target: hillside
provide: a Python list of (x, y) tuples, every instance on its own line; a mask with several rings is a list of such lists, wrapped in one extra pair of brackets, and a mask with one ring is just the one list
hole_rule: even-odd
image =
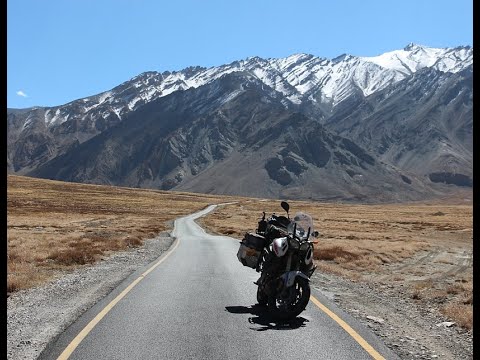
[(424, 200), (473, 188), (473, 49), (469, 47), (439, 49), (410, 44), (406, 48), (372, 57), (358, 57), (346, 54), (330, 60), (306, 54), (297, 54), (281, 59), (265, 59), (254, 57), (211, 68), (191, 67), (175, 72), (145, 72), (108, 91), (53, 108), (7, 109), (7, 169), (13, 173), (58, 180), (145, 188), (183, 190), (202, 193), (276, 198), (293, 197), (298, 199), (382, 202)]

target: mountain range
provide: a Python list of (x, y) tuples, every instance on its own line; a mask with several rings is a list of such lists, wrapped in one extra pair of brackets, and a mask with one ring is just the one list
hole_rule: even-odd
[(175, 72), (145, 72), (108, 91), (59, 106), (22, 109), (7, 109), (7, 170), (12, 173), (68, 181), (259, 197), (327, 200), (334, 199), (366, 202), (420, 200), (434, 197), (460, 189), (471, 189), (473, 180), (473, 49), (469, 46), (442, 49), (410, 44), (404, 48), (373, 57), (361, 57), (344, 54), (330, 60), (307, 54), (296, 54), (282, 59), (265, 59), (254, 57), (211, 68), (191, 67)]

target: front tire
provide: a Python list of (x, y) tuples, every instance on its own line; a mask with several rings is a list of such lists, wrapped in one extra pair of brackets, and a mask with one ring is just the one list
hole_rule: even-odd
[(268, 298), (264, 291), (258, 285), (257, 290), (257, 300), (258, 304), (262, 306), (266, 306), (268, 302)]
[(288, 320), (297, 317), (306, 307), (309, 301), (311, 291), (309, 283), (305, 278), (300, 277), (296, 277), (294, 284), (283, 293), (276, 294), (275, 299), (268, 304), (275, 312), (277, 317), (281, 320)]

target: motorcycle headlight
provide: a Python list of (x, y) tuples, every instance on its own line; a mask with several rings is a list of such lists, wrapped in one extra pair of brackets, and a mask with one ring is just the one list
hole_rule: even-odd
[(291, 248), (295, 250), (299, 249), (300, 245), (298, 241), (299, 240), (294, 239), (290, 239), (290, 244)]
[(311, 245), (307, 242), (305, 242), (301, 244), (300, 249), (302, 251), (307, 251), (310, 246)]

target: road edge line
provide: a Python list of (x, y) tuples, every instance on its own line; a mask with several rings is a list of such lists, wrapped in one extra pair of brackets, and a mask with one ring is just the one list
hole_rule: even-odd
[(140, 282), (144, 278), (159, 265), (178, 247), (180, 241), (177, 237), (172, 247), (163, 254), (161, 255), (159, 260), (144, 272), (128, 286), (98, 313), (78, 334), (69, 344), (58, 357), (57, 360), (64, 360), (68, 359), (81, 342), (90, 332), (117, 303)]
[(342, 319), (332, 311), (324, 305), (317, 299), (311, 294), (310, 300), (321, 310), (325, 313), (342, 327), (360, 346), (376, 360), (385, 360), (385, 358), (379, 353), (362, 337)]

